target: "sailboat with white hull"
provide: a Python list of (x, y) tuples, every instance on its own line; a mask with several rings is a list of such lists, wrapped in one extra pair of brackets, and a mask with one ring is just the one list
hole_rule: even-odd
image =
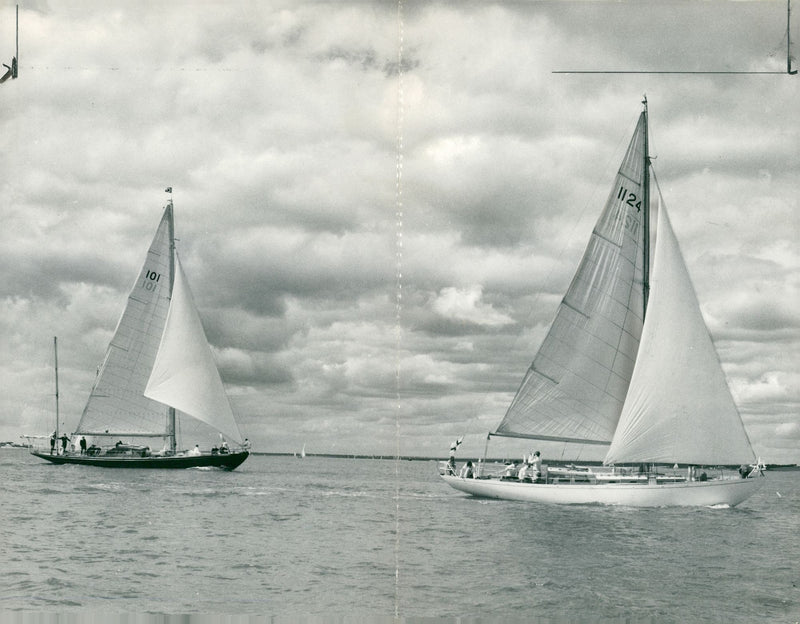
[[(205, 335), (200, 318), (175, 248), (173, 205), (169, 200), (109, 346), (79, 423), (72, 437), (73, 445), (78, 438), (87, 441), (76, 450), (59, 449), (57, 444), (51, 444), (50, 451), (31, 449), (34, 455), (55, 464), (77, 464), (118, 468), (170, 468), (215, 467), (233, 470), (249, 456), (248, 443), (243, 441)], [(179, 449), (177, 429), (184, 419), (202, 423), (221, 437), (221, 443), (205, 451)]]
[[(576, 273), (551, 326), (504, 417), (492, 436), (609, 446), (602, 471), (587, 467), (540, 467), (529, 477), (507, 469), (505, 477), (480, 475), (484, 461), (474, 478), (456, 476), (452, 467), (441, 466), (442, 479), (455, 489), (480, 497), (553, 503), (659, 506), (685, 505), (696, 506), (737, 505), (753, 494), (764, 480), (755, 456), (710, 337), (663, 201), (651, 216), (647, 100), (611, 190)], [(710, 478), (693, 466), (741, 465), (739, 472)], [(659, 472), (656, 466), (687, 465), (685, 471)], [(651, 228), (655, 242), (651, 263)]]

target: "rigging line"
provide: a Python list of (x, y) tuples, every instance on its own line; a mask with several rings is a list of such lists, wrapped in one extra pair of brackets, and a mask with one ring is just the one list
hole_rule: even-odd
[(786, 74), (786, 71), (736, 71), (732, 70), (726, 71), (695, 71), (683, 70), (679, 71), (665, 70), (568, 70), (555, 70), (550, 73), (557, 74), (661, 74), (684, 75), (779, 75)]
[(241, 72), (246, 70), (237, 68), (223, 67), (219, 68), (197, 67), (180, 67), (176, 66), (154, 67), (139, 66), (135, 67), (111, 66), (61, 66), (39, 65), (29, 65), (25, 68), (29, 70), (46, 71), (109, 71), (118, 72), (149, 73), (169, 71), (184, 72)]
[[(787, 25), (780, 43), (787, 41), (787, 67), (785, 71), (765, 71), (715, 70), (702, 71), (682, 70), (556, 70), (551, 73), (558, 74), (645, 74), (690, 75), (779, 75), (783, 74), (792, 75), (797, 75), (797, 70), (792, 70), (792, 62), (790, 30), (791, 26), (791, 0), (787, 0)], [(768, 56), (773, 57), (777, 51), (772, 51)]]

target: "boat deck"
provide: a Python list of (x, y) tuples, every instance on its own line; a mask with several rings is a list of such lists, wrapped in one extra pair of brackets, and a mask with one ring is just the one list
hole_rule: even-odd
[[(675, 469), (668, 473), (664, 472), (642, 471), (637, 468), (610, 468), (599, 471), (587, 466), (544, 466), (540, 477), (536, 479), (529, 478), (519, 479), (515, 476), (507, 476), (500, 474), (475, 476), (476, 480), (497, 480), (507, 482), (534, 483), (543, 484), (579, 484), (583, 485), (592, 484), (639, 484), (644, 485), (651, 484), (682, 483), (695, 480), (700, 481), (705, 481), (710, 479), (704, 471), (692, 476), (688, 469), (679, 473)], [(439, 462), (439, 475), (447, 475), (446, 462)]]

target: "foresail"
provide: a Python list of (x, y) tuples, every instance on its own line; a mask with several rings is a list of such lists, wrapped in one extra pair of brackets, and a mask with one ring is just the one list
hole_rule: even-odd
[(127, 300), (127, 304), (119, 321), (81, 418), (76, 433), (89, 435), (93, 434), (116, 433), (164, 435), (166, 431), (166, 416), (163, 406), (147, 398), (143, 394), (163, 331), (169, 304), (170, 247), (171, 207), (167, 207), (148, 251), (146, 258)]
[(623, 405), (638, 348), (642, 325), (643, 305), (643, 197), (646, 130), (646, 116), (642, 113), (602, 213), (593, 231), (584, 256), (552, 324), (496, 434), (601, 442), (610, 442)]
[(660, 211), (651, 279), (651, 292), (639, 355), (616, 435), (605, 459), (605, 463), (638, 462), (676, 462), (694, 464), (727, 464), (752, 462), (754, 455), (702, 316), (694, 290), (663, 204)]
[(151, 374), (144, 393), (148, 397), (176, 409), (213, 427), (221, 433), (237, 442), (241, 442), (241, 436), (211, 352), (191, 293), (179, 260), (176, 254), (176, 268), (172, 299), (163, 336)]

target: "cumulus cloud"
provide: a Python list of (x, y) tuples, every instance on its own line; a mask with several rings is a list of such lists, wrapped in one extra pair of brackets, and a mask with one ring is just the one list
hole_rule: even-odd
[(491, 304), (482, 301), (482, 288), (479, 284), (461, 289), (454, 287), (443, 288), (434, 300), (432, 304), (433, 309), (444, 318), (467, 322), (478, 325), (495, 326), (507, 325), (513, 322), (512, 318), (494, 309)]

